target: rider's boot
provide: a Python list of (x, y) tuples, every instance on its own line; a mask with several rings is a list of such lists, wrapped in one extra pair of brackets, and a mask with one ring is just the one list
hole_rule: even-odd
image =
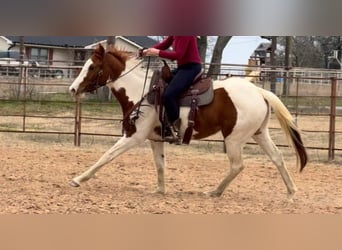
[(174, 144), (179, 145), (181, 145), (180, 127), (181, 123), (181, 119), (179, 118), (174, 122), (173, 122), (169, 128), (170, 132), (171, 133), (166, 134), (164, 138), (164, 141)]

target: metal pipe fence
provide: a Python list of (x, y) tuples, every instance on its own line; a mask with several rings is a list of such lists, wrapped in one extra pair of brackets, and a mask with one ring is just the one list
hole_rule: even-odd
[[(21, 77), (4, 75), (0, 77), (0, 132), (3, 133), (63, 135), (72, 137), (74, 146), (81, 146), (83, 137), (90, 136), (121, 137), (121, 115), (115, 100), (102, 100), (109, 95), (105, 90), (101, 93), (88, 97), (81, 102), (75, 101), (68, 92), (68, 88), (77, 74), (69, 75), (57, 79), (51, 76), (43, 77), (30, 76), (28, 67)], [(281, 98), (295, 118), (305, 137), (311, 140), (305, 145), (310, 149), (326, 151), (328, 160), (334, 160), (337, 152), (342, 152), (342, 98), (341, 73), (337, 71), (308, 72), (304, 73), (304, 69), (297, 69), (289, 70), (270, 68), (262, 68), (258, 74), (249, 79), (257, 85), (266, 89), (271, 89), (271, 84), (269, 76), (269, 72), (276, 72), (277, 76), (275, 86), (275, 92)], [(245, 77), (252, 77), (242, 73), (242, 65), (222, 65), (223, 69), (230, 70), (230, 75)], [(271, 130), (277, 138), (281, 128), (271, 122)], [(62, 69), (65, 72), (77, 72), (81, 67), (70, 67)], [(214, 137), (203, 141), (222, 143), (222, 139)], [(277, 140), (277, 146), (287, 147), (286, 141)], [(310, 126), (310, 120), (316, 120), (320, 125)], [(226, 73), (219, 75), (220, 79), (227, 77)], [(284, 83), (289, 85), (284, 87)]]

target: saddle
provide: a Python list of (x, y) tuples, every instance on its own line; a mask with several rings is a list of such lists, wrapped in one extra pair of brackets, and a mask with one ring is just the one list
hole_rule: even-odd
[[(182, 94), (179, 98), (179, 102), (180, 106), (186, 106), (190, 107), (188, 119), (188, 126), (184, 134), (182, 142), (184, 144), (189, 144), (193, 132), (193, 128), (195, 124), (195, 120), (197, 108), (200, 106), (208, 105), (212, 102), (214, 95), (213, 87), (213, 83), (211, 78), (203, 78), (203, 71), (197, 76), (196, 76), (190, 88)], [(154, 70), (151, 80), (150, 89), (147, 96), (147, 101), (151, 104), (155, 106), (156, 110), (160, 109), (159, 110), (159, 119), (162, 125), (162, 132), (161, 136), (164, 137), (164, 133), (167, 122), (166, 115), (164, 111), (163, 94), (169, 83), (172, 79), (173, 75), (169, 67), (164, 60), (164, 66), (159, 70)]]

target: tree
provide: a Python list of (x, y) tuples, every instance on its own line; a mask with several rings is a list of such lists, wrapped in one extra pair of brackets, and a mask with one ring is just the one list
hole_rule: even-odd
[[(332, 50), (339, 50), (340, 46), (340, 41), (339, 37), (333, 36), (293, 36), (292, 39), (292, 48), (291, 52), (292, 66), (297, 67), (325, 68), (328, 66), (329, 61), (329, 57), (332, 56)], [(285, 51), (280, 50), (277, 54), (277, 65), (284, 65), (285, 59)], [(286, 41), (285, 37), (279, 37), (279, 43), (281, 46), (285, 46)]]
[(322, 58), (325, 60), (321, 63), (323, 63), (324, 67), (329, 67), (331, 62), (330, 59), (334, 54), (333, 51), (338, 51), (337, 58), (340, 62), (341, 60), (341, 37), (339, 36), (318, 36), (316, 37), (315, 38), (316, 44), (317, 44), (320, 50)]
[(294, 56), (293, 65), (297, 66), (298, 67), (312, 67), (319, 68), (324, 67), (324, 61), (322, 56), (322, 52), (320, 48), (316, 42), (315, 43), (315, 38), (311, 36), (300, 36), (294, 38), (293, 51)]
[(204, 63), (205, 61), (208, 45), (208, 40), (207, 36), (200, 36), (198, 40), (198, 44), (201, 58)]
[(207, 74), (208, 75), (215, 79), (217, 79), (217, 77), (220, 73), (221, 67), (222, 56), (224, 48), (225, 48), (232, 36), (218, 36), (214, 47), (210, 64)]

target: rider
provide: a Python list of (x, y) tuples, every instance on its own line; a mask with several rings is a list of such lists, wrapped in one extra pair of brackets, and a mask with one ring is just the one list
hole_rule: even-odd
[[(174, 76), (164, 93), (164, 104), (167, 117), (173, 131), (173, 136), (166, 136), (164, 139), (171, 142), (180, 142), (180, 135), (179, 133), (181, 121), (179, 116), (180, 108), (178, 98), (183, 92), (189, 89), (195, 78), (201, 71), (201, 61), (197, 41), (197, 36), (169, 36), (161, 42), (155, 45), (154, 47), (144, 50), (144, 55), (149, 56), (157, 56), (168, 59), (177, 61), (177, 68), (174, 73)], [(172, 46), (173, 50), (167, 50)]]

